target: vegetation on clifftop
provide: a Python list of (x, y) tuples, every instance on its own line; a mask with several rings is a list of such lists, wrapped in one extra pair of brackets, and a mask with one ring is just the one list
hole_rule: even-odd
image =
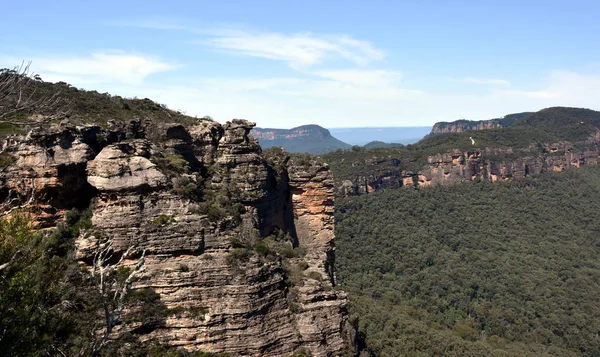
[[(213, 120), (208, 117), (198, 119), (187, 115), (178, 110), (171, 110), (164, 104), (157, 103), (147, 98), (126, 98), (116, 95), (78, 88), (64, 82), (52, 83), (43, 81), (39, 76), (28, 73), (28, 69), (0, 69), (0, 136), (20, 132), (30, 126), (56, 122), (66, 119), (75, 124), (88, 124), (107, 125), (108, 121), (125, 122), (134, 119), (149, 119), (155, 122), (174, 122), (186, 124), (196, 123), (200, 120)], [(21, 81), (17, 88), (5, 85), (3, 83)], [(17, 102), (26, 100), (32, 104), (16, 106)]]

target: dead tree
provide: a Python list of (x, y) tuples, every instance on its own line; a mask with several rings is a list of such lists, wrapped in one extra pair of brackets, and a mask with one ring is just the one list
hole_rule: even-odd
[(17, 193), (12, 189), (10, 189), (7, 197), (4, 202), (0, 204), (0, 217), (2, 217), (11, 214), (13, 211), (26, 208), (34, 203), (36, 190), (35, 181), (32, 180), (31, 188), (31, 192), (24, 199)]
[(109, 339), (114, 327), (120, 324), (127, 297), (131, 289), (131, 284), (138, 273), (142, 270), (145, 260), (145, 249), (135, 265), (127, 271), (125, 279), (120, 281), (117, 276), (118, 269), (125, 269), (121, 264), (131, 253), (133, 247), (129, 247), (126, 252), (121, 255), (118, 261), (111, 263), (115, 259), (112, 243), (108, 243), (100, 245), (94, 257), (92, 275), (96, 280), (97, 287), (101, 296), (101, 301), (104, 318), (104, 325), (102, 335), (100, 339), (95, 339), (92, 348), (91, 356), (94, 357), (100, 356), (100, 350), (109, 343)]
[(31, 124), (30, 123), (11, 120), (9, 118), (21, 112), (25, 112), (33, 110), (38, 113), (48, 112), (56, 110), (58, 104), (64, 99), (59, 91), (54, 91), (51, 93), (39, 93), (39, 88), (38, 84), (42, 82), (40, 76), (31, 71), (31, 62), (23, 63), (19, 66), (12, 69), (0, 69), (0, 123), (19, 125)]

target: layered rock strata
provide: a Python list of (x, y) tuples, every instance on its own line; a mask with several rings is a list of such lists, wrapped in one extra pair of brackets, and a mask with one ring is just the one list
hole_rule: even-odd
[[(339, 356), (348, 345), (345, 336), (352, 329), (347, 324), (346, 295), (335, 286), (333, 232), (334, 183), (328, 166), (314, 162), (302, 166), (285, 157), (276, 169), (265, 159), (256, 140), (248, 134), (254, 124), (244, 120), (234, 120), (223, 125), (207, 121), (189, 128), (177, 124), (157, 126), (151, 123), (132, 122), (127, 128), (65, 127), (31, 133), (26, 137), (9, 137), (3, 149), (15, 161), (2, 169), (2, 185), (4, 197), (22, 202), (31, 202), (32, 207), (44, 207), (52, 213), (35, 216), (41, 226), (50, 227), (61, 221), (65, 211), (73, 207), (91, 206), (94, 230), (82, 233), (76, 242), (76, 258), (89, 266), (99, 247), (109, 244), (115, 257), (133, 251), (123, 262), (124, 267), (135, 264), (143, 251), (146, 260), (132, 289), (149, 288), (159, 294), (161, 302), (172, 312), (160, 324), (144, 331), (134, 324), (119, 326), (113, 338), (124, 332), (133, 332), (142, 340), (156, 339), (162, 343), (187, 349), (247, 356), (284, 356), (303, 349), (315, 356)], [(290, 239), (280, 243), (299, 253), (291, 257), (277, 256), (268, 259), (252, 250), (254, 246), (278, 231)], [(302, 265), (292, 282), (290, 266)]]

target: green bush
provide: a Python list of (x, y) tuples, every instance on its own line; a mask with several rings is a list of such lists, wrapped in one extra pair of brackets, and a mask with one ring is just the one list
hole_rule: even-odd
[(256, 243), (253, 247), (254, 250), (260, 255), (264, 257), (266, 257), (270, 252), (269, 246), (264, 242), (261, 241), (261, 242)]
[(184, 159), (182, 155), (171, 155), (163, 158), (158, 157), (154, 159), (159, 170), (160, 171), (166, 174), (175, 175), (179, 175), (189, 173), (190, 167), (188, 161)]
[(153, 219), (152, 219), (151, 223), (156, 226), (163, 226), (169, 224), (176, 222), (175, 221), (174, 217), (170, 215), (161, 214), (161, 215)]
[(249, 261), (250, 255), (250, 251), (249, 249), (244, 247), (245, 248), (235, 248), (231, 249), (228, 256), (227, 257), (227, 262), (231, 265), (237, 265), (241, 262), (245, 262)]

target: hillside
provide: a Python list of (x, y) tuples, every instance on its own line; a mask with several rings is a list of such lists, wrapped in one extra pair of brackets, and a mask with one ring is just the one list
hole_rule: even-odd
[[(63, 82), (54, 83), (44, 82), (41, 78), (15, 77), (5, 70), (0, 70), (0, 83), (7, 80), (20, 81), (17, 90), (10, 91), (10, 87), (0, 85), (0, 135), (22, 132), (33, 126), (57, 123), (66, 119), (75, 124), (88, 124), (92, 123), (106, 127), (109, 121), (120, 123), (125, 123), (133, 119), (145, 119), (160, 123), (171, 122), (191, 124), (211, 119), (207, 118), (198, 119), (168, 108), (165, 104), (161, 104), (148, 99), (128, 98), (90, 90), (80, 89)], [(17, 105), (20, 97), (22, 103)]]
[(597, 213), (600, 209), (600, 168), (571, 169), (564, 173), (549, 173), (504, 184), (482, 182), (417, 189), (391, 190), (338, 200), (336, 204), (336, 229), (338, 274), (343, 288), (349, 293), (353, 316), (358, 319), (359, 333), (372, 356), (592, 356), (600, 354), (600, 343), (596, 335), (600, 328), (600, 251), (598, 237), (600, 229)]
[(290, 129), (282, 129), (254, 128), (251, 133), (254, 137), (258, 139), (260, 144), (263, 148), (282, 147), (287, 151), (293, 153), (299, 153), (322, 154), (340, 149), (346, 149), (351, 147), (351, 146), (333, 137), (328, 130), (317, 125), (305, 125)]

